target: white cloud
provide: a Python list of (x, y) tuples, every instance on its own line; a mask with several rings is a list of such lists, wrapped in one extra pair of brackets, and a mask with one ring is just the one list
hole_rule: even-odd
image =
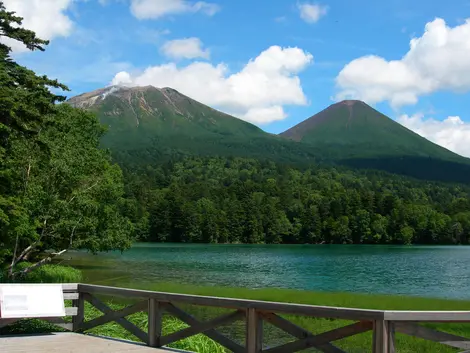
[(314, 3), (298, 3), (297, 6), (300, 13), (300, 16), (305, 22), (310, 23), (315, 23), (319, 21), (321, 17), (325, 16), (326, 15), (328, 11), (328, 7), (327, 6)]
[(423, 114), (416, 114), (411, 116), (405, 115), (400, 116), (397, 121), (406, 127), (433, 142), (463, 156), (470, 157), (470, 123), (463, 121), (459, 116), (450, 116), (442, 121), (437, 120), (430, 118), (425, 118)]
[(134, 16), (139, 19), (154, 19), (162, 17), (166, 15), (177, 14), (192, 12), (192, 13), (199, 12), (203, 13), (211, 17), (221, 9), (217, 4), (200, 1), (195, 2), (184, 0), (131, 0), (131, 11)]
[[(22, 27), (29, 29), (35, 32), (39, 38), (49, 40), (59, 37), (65, 37), (71, 34), (73, 27), (73, 22), (65, 13), (70, 7), (74, 0), (3, 0), (6, 10), (15, 12), (18, 16), (23, 17)], [(14, 52), (23, 52), (28, 49), (20, 42), (6, 38), (0, 38), (2, 42), (10, 46)]]
[(298, 73), (306, 68), (313, 60), (312, 55), (298, 48), (282, 48), (278, 46), (272, 46), (263, 52), (256, 58), (249, 61), (240, 72), (229, 74), (228, 66), (222, 63), (215, 65), (202, 62), (196, 62), (184, 67), (178, 67), (173, 63), (150, 67), (139, 74), (133, 75), (126, 72), (121, 72), (116, 75), (112, 83), (133, 86), (139, 86), (152, 85), (158, 87), (171, 87), (205, 104), (216, 107), (248, 121), (259, 123), (267, 123), (285, 118), (283, 105), (306, 105), (307, 101), (302, 89)]
[(189, 59), (202, 58), (209, 59), (210, 55), (210, 51), (206, 49), (203, 49), (203, 44), (199, 38), (193, 37), (191, 38), (179, 39), (167, 41), (161, 48), (162, 53), (168, 57), (176, 59), (182, 59), (180, 58)]
[(447, 26), (444, 20), (438, 18), (426, 24), (424, 33), (421, 37), (411, 39), (409, 51), (399, 60), (388, 60), (377, 56), (366, 56), (353, 60), (345, 66), (336, 78), (336, 82), (339, 89), (336, 99), (340, 100), (348, 98), (361, 99), (371, 104), (388, 100), (392, 106), (397, 107), (409, 104), (415, 104), (418, 100), (419, 96), (443, 90), (447, 90), (455, 92), (465, 92), (470, 90), (470, 18), (463, 24), (453, 27)]
[(283, 120), (288, 116), (284, 111), (282, 106), (274, 105), (274, 106), (254, 108), (249, 109), (247, 112), (241, 115), (237, 116), (242, 119), (253, 123), (260, 124)]
[(132, 78), (130, 74), (129, 73), (125, 71), (120, 71), (122, 72), (117, 73), (113, 79), (113, 80), (112, 84), (115, 85), (132, 86), (133, 84)]

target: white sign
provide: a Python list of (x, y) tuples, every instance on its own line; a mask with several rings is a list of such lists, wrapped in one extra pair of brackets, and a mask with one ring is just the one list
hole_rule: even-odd
[(59, 317), (65, 317), (65, 310), (62, 286), (55, 284), (0, 284), (0, 318), (4, 319), (9, 318)]

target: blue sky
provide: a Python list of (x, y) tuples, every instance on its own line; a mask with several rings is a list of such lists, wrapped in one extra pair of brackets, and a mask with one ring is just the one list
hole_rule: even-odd
[(437, 1), (371, 0), (343, 1), (250, 0), (209, 0), (205, 2), (185, 0), (4, 0), (6, 6), (24, 17), (24, 25), (52, 42), (45, 52), (29, 53), (13, 42), (14, 56), (19, 62), (39, 72), (59, 79), (71, 88), (70, 96), (112, 84), (170, 86), (202, 102), (257, 124), (269, 132), (281, 132), (339, 100), (346, 98), (361, 99), (411, 129), (431, 140), (463, 155), (470, 156), (470, 21), (470, 0)]

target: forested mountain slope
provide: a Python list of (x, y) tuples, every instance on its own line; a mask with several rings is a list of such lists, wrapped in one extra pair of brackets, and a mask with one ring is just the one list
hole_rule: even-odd
[(313, 151), (321, 151), (323, 158), (353, 167), (379, 169), (429, 180), (437, 180), (466, 182), (470, 181), (470, 160), (454, 153), (424, 138), (384, 115), (363, 102), (354, 100), (347, 100), (332, 105), (317, 114), (284, 132), (281, 136), (310, 145)]
[(344, 165), (356, 168), (376, 169), (423, 179), (466, 183), (470, 181), (470, 161), (423, 138), (360, 101), (344, 101), (331, 106), (278, 136), (270, 134), (251, 124), (206, 106), (170, 88), (112, 86), (70, 98), (68, 104), (96, 112), (101, 122), (108, 127), (108, 132), (102, 141), (104, 146), (110, 148), (116, 161), (124, 168), (135, 169), (145, 168), (150, 164), (161, 163), (189, 156), (220, 156), (264, 159), (305, 168), (314, 163)]
[[(151, 241), (192, 242), (293, 243), (420, 244), (468, 244), (470, 236), (470, 187), (438, 183), (430, 180), (468, 181), (467, 160), (422, 138), (361, 102), (345, 102), (335, 105), (280, 136), (271, 135), (250, 124), (212, 109), (170, 89), (110, 87), (70, 99), (69, 104), (95, 111), (109, 130), (102, 143), (109, 148), (125, 172), (127, 202), (122, 212), (131, 218), (139, 238)], [(377, 167), (429, 180), (421, 181), (373, 170), (378, 160), (384, 163)], [(366, 170), (344, 167), (359, 161)]]
[(247, 156), (259, 158), (268, 158), (283, 162), (307, 163), (315, 160), (315, 153), (311, 148), (265, 132), (254, 125), (206, 106), (170, 88), (156, 88), (152, 86), (128, 88), (113, 86), (76, 96), (67, 101), (73, 106), (96, 112), (102, 123), (108, 127), (108, 133), (103, 140), (103, 145), (111, 149), (116, 159), (123, 165), (133, 168), (190, 155), (204, 155)]

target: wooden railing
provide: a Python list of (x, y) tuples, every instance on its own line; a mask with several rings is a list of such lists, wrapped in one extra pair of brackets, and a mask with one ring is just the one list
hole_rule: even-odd
[[(114, 321), (144, 342), (153, 347), (162, 347), (183, 339), (202, 333), (230, 351), (252, 353), (266, 352), (275, 353), (300, 351), (312, 347), (321, 352), (334, 353), (344, 352), (332, 342), (369, 331), (373, 331), (371, 351), (375, 353), (395, 353), (395, 332), (436, 342), (470, 352), (470, 338), (462, 337), (421, 326), (422, 322), (470, 322), (470, 311), (387, 311), (306, 305), (178, 294), (92, 285), (78, 284), (79, 297), (76, 302), (77, 314), (74, 320), (73, 331), (83, 332), (92, 328)], [(292, 315), (322, 318), (351, 320), (355, 322), (320, 334), (315, 334), (298, 326), (280, 315)], [(278, 346), (263, 349), (263, 322), (267, 322), (292, 336), (295, 340)], [(201, 321), (179, 307), (186, 304), (231, 309), (231, 312), (207, 321)], [(230, 324), (240, 320), (245, 322), (245, 344), (241, 345), (218, 331), (217, 327)], [(162, 335), (162, 316), (164, 311), (186, 323), (189, 327), (167, 335)], [(141, 300), (134, 304), (119, 310), (114, 311), (96, 297), (101, 295)], [(124, 318), (136, 312), (148, 312), (148, 329), (146, 333)], [(104, 314), (90, 321), (84, 322), (84, 301), (87, 301)]]
[[(439, 322), (470, 322), (470, 311), (387, 311), (306, 305), (178, 294), (92, 285), (79, 284), (77, 285), (64, 285), (64, 300), (72, 300), (72, 307), (67, 307), (67, 315), (72, 315), (72, 323), (63, 322), (62, 319), (44, 318), (69, 330), (81, 333), (110, 322), (115, 322), (151, 347), (162, 347), (198, 334), (203, 334), (233, 352), (259, 353), (264, 352), (275, 353), (300, 351), (309, 348), (314, 348), (321, 352), (334, 353), (345, 352), (333, 342), (372, 330), (371, 351), (375, 353), (395, 353), (395, 332), (435, 342), (464, 350), (460, 353), (470, 353), (470, 338), (463, 337), (421, 326), (420, 323)], [(326, 332), (316, 334), (296, 325), (285, 317), (285, 315), (348, 320), (353, 322)], [(268, 348), (263, 345), (263, 322), (269, 323), (293, 337), (293, 341)], [(193, 305), (216, 308), (229, 309), (230, 312), (206, 321), (202, 321), (181, 308), (188, 305)], [(227, 325), (239, 321), (244, 322), (244, 344), (239, 343), (217, 330), (218, 327)], [(190, 326), (167, 335), (162, 335), (163, 313), (173, 316)], [(114, 310), (98, 297), (119, 297), (135, 302), (129, 306)], [(147, 312), (148, 328), (145, 332), (125, 317), (140, 312)], [(104, 314), (85, 322), (85, 301)]]

